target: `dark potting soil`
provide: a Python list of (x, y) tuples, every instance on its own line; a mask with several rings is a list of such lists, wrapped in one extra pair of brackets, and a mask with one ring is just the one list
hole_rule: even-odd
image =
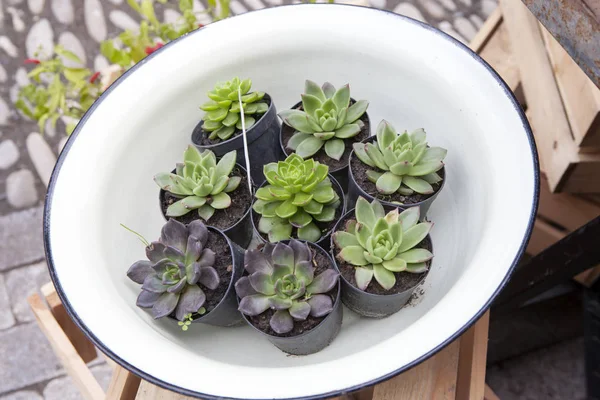
[[(178, 217), (165, 217), (172, 218), (180, 222), (187, 224), (195, 220), (202, 220), (207, 225), (215, 227), (221, 230), (226, 230), (241, 220), (251, 205), (252, 201), (252, 196), (248, 190), (247, 176), (242, 174), (242, 171), (236, 167), (231, 176), (240, 176), (242, 179), (237, 189), (227, 194), (232, 198), (232, 204), (228, 208), (220, 210), (216, 210), (210, 220), (206, 221), (199, 216), (197, 210), (193, 210), (182, 216)], [(161, 208), (164, 216), (166, 216), (166, 211), (169, 206), (183, 198), (164, 191), (161, 200)]]
[[(396, 280), (396, 284), (389, 290), (384, 290), (374, 277), (366, 288), (366, 292), (368, 293), (380, 295), (387, 295), (400, 293), (413, 288), (427, 275), (429, 271), (417, 274), (406, 272), (394, 273)], [(333, 246), (332, 251), (336, 257), (342, 277), (348, 282), (355, 287), (357, 287), (355, 276), (355, 267), (351, 264), (345, 262), (337, 257), (341, 249), (337, 247), (332, 240)], [(428, 236), (414, 248), (423, 248), (432, 251), (432, 245), (430, 237)], [(354, 218), (350, 218), (341, 222), (339, 225), (345, 227), (347, 220), (354, 220)], [(431, 265), (431, 260), (427, 262), (428, 269)]]
[(206, 295), (206, 300), (203, 306), (206, 310), (206, 313), (201, 315), (197, 314), (192, 315), (194, 320), (206, 315), (214, 309), (222, 300), (230, 284), (233, 267), (233, 261), (231, 251), (228, 243), (222, 235), (210, 230), (206, 247), (209, 248), (216, 253), (216, 260), (213, 266), (216, 270), (219, 276), (219, 286), (214, 290), (209, 289), (200, 283), (199, 285)]
[[(331, 158), (327, 155), (323, 147), (314, 155), (311, 158), (318, 162), (329, 166), (329, 172), (342, 168), (348, 165), (348, 158), (352, 150), (352, 143), (359, 142), (370, 136), (370, 122), (366, 111), (360, 119), (365, 124), (358, 134), (352, 138), (344, 139), (345, 149), (342, 157), (338, 160)], [(282, 142), (287, 150), (285, 150), (288, 155), (292, 153), (292, 150), (287, 149), (287, 144), (295, 132), (295, 130), (285, 124), (282, 124)], [(303, 110), (302, 103), (294, 109)], [(355, 101), (351, 99), (351, 104), (355, 104)]]
[[(316, 221), (314, 218), (313, 221), (321, 231), (321, 238), (324, 236), (334, 228), (337, 221), (342, 215), (342, 210), (343, 204), (339, 204), (341, 205), (336, 209), (334, 220), (329, 222), (324, 222)], [(261, 215), (257, 213), (253, 210), (251, 210), (253, 216), (253, 220), (255, 224), (256, 230), (265, 241), (269, 242), (268, 235), (258, 232), (258, 224), (260, 220)], [(342, 203), (343, 200), (342, 192), (338, 190), (338, 187), (332, 183), (332, 186), (338, 195)], [(293, 226), (291, 237), (297, 239), (297, 233), (298, 229)]]
[[(224, 142), (224, 141), (218, 138), (213, 140), (209, 138), (211, 132), (205, 131), (201, 128), (201, 123), (198, 128), (200, 132), (199, 139), (199, 143), (196, 144), (205, 146), (218, 144)], [(247, 134), (250, 129), (255, 127), (266, 113), (263, 113), (257, 120), (255, 115), (252, 117), (255, 118), (255, 123), (249, 130), (247, 127)], [(271, 105), (271, 97), (266, 93), (263, 99), (270, 108)], [(242, 133), (242, 130), (236, 128), (235, 133), (226, 140), (230, 140)]]
[[(322, 317), (313, 317), (309, 315), (305, 321), (294, 321), (294, 326), (291, 332), (283, 334), (279, 334), (272, 330), (270, 326), (270, 320), (275, 311), (276, 310), (269, 309), (257, 316), (247, 318), (256, 328), (270, 335), (280, 337), (288, 337), (297, 336), (314, 328), (330, 314)], [(320, 252), (311, 247), (311, 250), (313, 257), (312, 261), (315, 266), (315, 276), (330, 268), (334, 268), (329, 259)], [(331, 297), (333, 303), (335, 304), (336, 296), (338, 289), (339, 282), (327, 295)]]
[[(443, 181), (432, 185), (434, 192), (430, 194), (420, 194), (415, 192), (411, 195), (403, 195), (397, 192), (390, 195), (386, 195), (378, 192), (375, 184), (369, 180), (366, 174), (366, 170), (374, 170), (383, 173), (384, 171), (376, 167), (371, 167), (361, 162), (356, 155), (353, 155), (350, 160), (350, 166), (354, 179), (359, 187), (361, 187), (365, 192), (378, 199), (389, 202), (398, 202), (404, 204), (415, 204), (423, 201), (434, 195), (440, 188)], [(445, 177), (445, 168), (443, 168), (437, 172), (443, 180)]]

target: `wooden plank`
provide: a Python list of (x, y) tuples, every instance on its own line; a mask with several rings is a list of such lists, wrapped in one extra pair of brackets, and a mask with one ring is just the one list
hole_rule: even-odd
[(600, 91), (558, 42), (544, 27), (542, 31), (547, 49), (554, 71), (557, 83), (570, 124), (575, 141), (580, 147), (600, 147)]
[(460, 347), (459, 340), (456, 340), (444, 349), (429, 359), (415, 367), (394, 378), (375, 386), (373, 394), (373, 400), (391, 400), (406, 399), (417, 400), (434, 399), (438, 400), (446, 399), (450, 400), (455, 398), (458, 358)]
[(554, 77), (552, 68), (546, 52), (544, 43), (537, 20), (520, 0), (500, 0), (503, 15), (516, 61), (519, 66), (521, 79), (531, 117), (536, 130), (536, 142), (540, 158), (542, 157), (551, 191), (560, 191), (566, 183), (570, 173), (578, 162), (590, 162), (600, 171), (600, 154), (579, 154), (578, 149), (573, 140), (569, 124)]
[(502, 12), (498, 6), (492, 13), (481, 27), (475, 36), (471, 41), (469, 45), (471, 49), (475, 52), (479, 53), (493, 36), (500, 25), (502, 21)]
[(163, 389), (146, 381), (142, 380), (137, 393), (136, 400), (193, 400), (192, 398), (178, 394), (174, 392)]
[(536, 217), (532, 234), (527, 248), (525, 253), (535, 256), (561, 239), (568, 233), (558, 229), (544, 221)]
[(95, 346), (75, 324), (68, 315), (52, 283), (49, 282), (41, 287), (41, 291), (49, 306), (54, 317), (77, 351), (85, 363), (87, 363), (97, 358), (97, 354)]
[(91, 372), (86, 365), (53, 315), (39, 295), (36, 292), (27, 299), (40, 328), (50, 343), (56, 355), (64, 367), (83, 396), (87, 400), (103, 400), (105, 396), (103, 391)]
[(486, 383), (485, 387), (484, 396), (484, 400), (500, 400), (500, 399)]
[(460, 341), (460, 348), (456, 388), (456, 400), (479, 400), (484, 398), (487, 352), (489, 321), (490, 312), (488, 310), (478, 321), (461, 336)]
[(140, 378), (122, 367), (119, 366), (114, 369), (112, 377), (107, 391), (106, 400), (134, 400), (137, 394), (141, 382)]
[(600, 162), (597, 160), (600, 159), (600, 155), (596, 153), (579, 153), (580, 161), (572, 166), (562, 191), (573, 193), (596, 193), (600, 192)]

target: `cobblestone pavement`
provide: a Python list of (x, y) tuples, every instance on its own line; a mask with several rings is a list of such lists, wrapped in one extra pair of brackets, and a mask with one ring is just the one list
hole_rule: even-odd
[[(0, 0), (0, 400), (79, 399), (80, 395), (60, 365), (37, 326), (24, 300), (49, 279), (43, 256), (41, 233), (42, 203), (47, 183), (58, 153), (64, 142), (64, 125), (60, 122), (55, 129), (46, 128), (44, 136), (40, 135), (36, 124), (21, 117), (12, 107), (20, 86), (28, 83), (27, 73), (22, 62), (40, 47), (48, 52), (57, 42), (77, 54), (90, 69), (101, 70), (109, 64), (98, 52), (99, 42), (135, 25), (135, 16), (123, 0)], [(391, 10), (429, 23), (467, 43), (498, 4), (494, 0), (368, 0), (371, 6)], [(504, 399), (517, 398), (524, 381), (514, 374), (525, 365), (529, 368), (544, 368), (554, 353), (550, 352), (544, 356), (490, 370), (493, 385), (500, 389)], [(564, 371), (564, 387), (575, 386), (575, 390), (582, 390), (582, 367), (573, 360), (581, 360), (582, 351), (570, 344), (569, 351), (557, 351), (558, 356), (570, 358), (574, 367)], [(231, 0), (231, 13), (240, 14), (249, 10), (282, 4), (285, 0)], [(91, 363), (92, 371), (106, 388), (110, 374), (110, 368), (100, 359)], [(157, 6), (166, 20), (175, 20), (179, 15), (173, 6)], [(204, 9), (198, 0), (193, 0), (197, 10)], [(544, 374), (540, 374), (538, 381), (544, 382)]]

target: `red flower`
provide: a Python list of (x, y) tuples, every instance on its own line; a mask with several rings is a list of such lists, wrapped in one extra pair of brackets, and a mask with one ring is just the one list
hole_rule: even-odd
[(89, 81), (90, 83), (94, 83), (98, 78), (100, 76), (100, 72), (96, 72), (90, 77)]
[(204, 27), (204, 24), (199, 23), (198, 26), (198, 28), (200, 28)]
[(146, 47), (145, 51), (147, 55), (149, 55), (160, 48), (164, 46), (163, 43), (158, 42), (154, 47)]
[(26, 64), (40, 64), (41, 62), (41, 61), (37, 59), (33, 59), (29, 58), (31, 59), (25, 59), (24, 62)]

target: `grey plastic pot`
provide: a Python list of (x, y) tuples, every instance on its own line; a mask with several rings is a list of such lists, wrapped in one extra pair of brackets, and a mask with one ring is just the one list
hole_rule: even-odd
[[(341, 211), (341, 215), (343, 216), (345, 212), (346, 208), (346, 201), (344, 192), (342, 188), (336, 179), (330, 174), (328, 176), (332, 182), (332, 186), (339, 196), (340, 198), (342, 210)], [(254, 232), (262, 244), (263, 243), (267, 243), (267, 240), (263, 238), (261, 234), (258, 230), (258, 222), (260, 217), (261, 216), (251, 209), (251, 222)], [(324, 235), (315, 243), (319, 246), (329, 251), (330, 242), (329, 238), (332, 231), (334, 230), (332, 229)], [(261, 187), (267, 184), (269, 182), (264, 182)]]
[[(349, 167), (347, 163), (345, 166), (337, 169), (332, 169), (330, 168), (329, 172), (338, 182), (342, 188), (345, 194), (348, 190), (348, 173)], [(283, 142), (283, 134), (285, 130), (293, 131), (294, 129), (282, 123), (281, 128), (279, 135), (279, 144), (281, 151), (285, 157), (289, 156), (290, 152), (286, 148)], [(370, 122), (369, 117), (367, 112), (365, 112), (366, 124), (368, 124), (369, 130), (369, 136), (370, 134)], [(292, 109), (298, 109), (302, 104), (301, 100), (293, 106)], [(355, 100), (351, 98), (351, 102), (355, 102)]]
[[(395, 313), (405, 306), (410, 299), (414, 291), (426, 278), (427, 274), (416, 284), (412, 287), (402, 292), (388, 295), (381, 295), (368, 293), (359, 289), (347, 281), (342, 275), (335, 253), (336, 249), (333, 242), (333, 237), (331, 237), (331, 252), (334, 262), (336, 270), (340, 273), (340, 279), (342, 290), (342, 300), (343, 304), (353, 311), (365, 317), (380, 318), (386, 317)], [(354, 208), (341, 217), (336, 225), (333, 232), (342, 230), (342, 224), (348, 219), (354, 217)], [(383, 206), (387, 213), (398, 206)], [(432, 239), (428, 236), (429, 240)]]
[[(308, 355), (318, 352), (328, 346), (337, 336), (341, 328), (343, 314), (343, 310), (340, 298), (341, 291), (340, 280), (335, 289), (335, 299), (332, 312), (325, 317), (319, 324), (312, 329), (297, 336), (281, 337), (268, 334), (257, 328), (250, 322), (246, 316), (242, 314), (243, 317), (251, 327), (265, 336), (271, 343), (284, 352), (295, 355)], [(313, 243), (308, 242), (309, 246), (323, 254), (331, 262), (331, 268), (335, 268), (334, 262), (329, 254), (321, 247)]]
[[(440, 171), (443, 171), (443, 179), (437, 191), (430, 197), (420, 202), (409, 204), (397, 204), (385, 201), (368, 193), (356, 183), (350, 164), (353, 157), (356, 157), (354, 150), (350, 154), (349, 160), (348, 175), (348, 181), (347, 208), (354, 208), (357, 198), (361, 196), (370, 201), (376, 198), (384, 205), (395, 207), (407, 208), (416, 207), (420, 207), (420, 212), (421, 220), (425, 219), (428, 210), (444, 187), (446, 180), (445, 167)], [(376, 137), (372, 136), (362, 141), (362, 143), (368, 143), (374, 141)]]
[[(280, 128), (280, 124), (274, 103), (268, 94), (263, 98), (269, 102), (269, 107), (266, 113), (246, 132), (247, 136), (249, 157), (251, 165), (250, 171), (254, 184), (258, 185), (262, 184), (265, 180), (263, 173), (263, 165), (271, 162), (275, 162), (281, 159), (282, 155), (278, 142), (278, 137)], [(201, 138), (207, 133), (201, 128), (203, 121), (201, 120), (195, 127), (191, 136), (193, 144), (200, 150), (210, 150), (214, 152), (217, 157), (221, 156), (233, 150), (237, 150), (237, 162), (245, 166), (244, 145), (242, 134), (240, 134), (220, 143), (209, 145), (204, 145), (200, 144)]]
[[(236, 244), (246, 249), (252, 240), (253, 232), (251, 218), (251, 208), (250, 206), (241, 219), (233, 225), (221, 231)], [(159, 193), (159, 207), (164, 218), (167, 220), (169, 219), (162, 208), (163, 201), (165, 195), (165, 191), (161, 189)], [(243, 175), (247, 175), (246, 169), (239, 164), (236, 164), (236, 168), (240, 169)], [(205, 224), (210, 227), (210, 221)], [(174, 173), (175, 169), (171, 172)]]

